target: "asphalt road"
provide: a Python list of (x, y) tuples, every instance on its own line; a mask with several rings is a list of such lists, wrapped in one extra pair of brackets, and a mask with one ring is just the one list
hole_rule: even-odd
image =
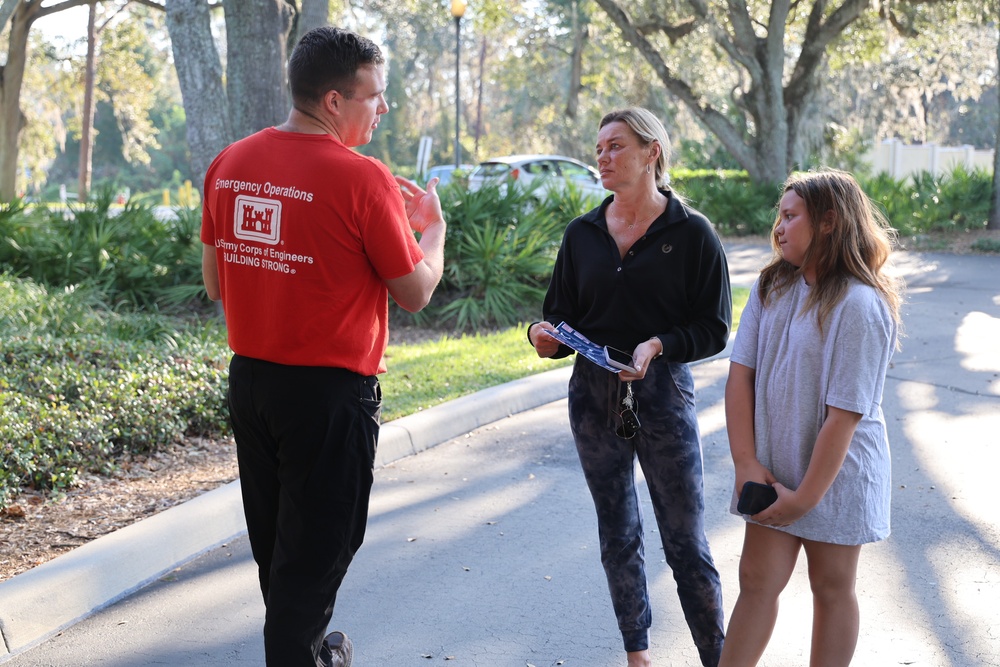
[[(353, 637), (358, 667), (407, 667), (439, 664), (484, 667), (622, 667), (623, 655), (601, 567), (593, 511), (569, 433), (564, 399), (495, 422), (377, 471), (368, 536), (341, 590), (332, 626)], [(996, 508), (996, 478), (1000, 456), (1000, 257), (899, 253), (895, 260), (910, 286), (904, 315), (907, 335), (890, 371), (884, 398), (894, 465), (893, 532), (887, 541), (863, 548), (858, 588), (863, 626), (855, 666), (974, 667), (1000, 665), (1000, 528)], [(13, 667), (96, 665), (119, 667), (264, 664), (260, 629), (264, 611), (245, 537), (225, 545), (4, 663)], [(705, 462), (709, 538), (723, 579), (727, 612), (735, 601), (743, 521), (727, 514), (733, 479), (723, 415), (723, 388), (729, 363), (725, 359), (695, 366)], [(671, 574), (662, 559), (645, 491), (647, 557), (653, 607), (652, 650), (656, 665), (698, 665), (677, 601)], [(777, 628), (761, 666), (807, 665), (811, 604), (803, 557), (783, 598)], [(740, 245), (728, 249), (736, 276), (743, 270), (751, 280), (757, 267), (742, 268)]]

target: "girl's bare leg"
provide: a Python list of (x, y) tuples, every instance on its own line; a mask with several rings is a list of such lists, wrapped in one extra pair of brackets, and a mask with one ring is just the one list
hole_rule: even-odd
[(771, 636), (777, 616), (779, 595), (787, 584), (793, 571), (802, 540), (777, 530), (747, 522), (740, 564), (740, 592), (731, 616), (719, 667), (750, 667), (757, 664), (764, 651)]
[(810, 667), (845, 667), (850, 664), (856, 647), (859, 630), (859, 610), (855, 586), (861, 546), (847, 546), (803, 540), (807, 557), (810, 585), (812, 590), (814, 610)]

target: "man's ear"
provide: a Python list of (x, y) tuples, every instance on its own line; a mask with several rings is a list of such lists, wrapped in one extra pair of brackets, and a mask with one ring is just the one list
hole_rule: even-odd
[(335, 115), (340, 115), (342, 105), (345, 98), (342, 94), (335, 90), (331, 90), (323, 94), (322, 103), (324, 110)]

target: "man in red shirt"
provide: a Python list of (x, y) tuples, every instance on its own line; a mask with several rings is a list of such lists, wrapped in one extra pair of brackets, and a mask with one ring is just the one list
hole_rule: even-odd
[(209, 298), (222, 300), (233, 355), (229, 379), (229, 404), (236, 441), (245, 514), (265, 605), (264, 641), (267, 667), (348, 667), (354, 650), (344, 632), (326, 633), (341, 582), (365, 532), (381, 405), (377, 374), (385, 370), (383, 355), (387, 344), (388, 295), (411, 313), (425, 307), (442, 275), (445, 226), (434, 178), (425, 191), (406, 179), (393, 177), (385, 165), (351, 149), (369, 142), (381, 115), (386, 113), (384, 58), (374, 42), (348, 31), (327, 27), (308, 32), (295, 48), (287, 67), (294, 105), (286, 122), (234, 143), (222, 151), (206, 173), (202, 230), (204, 279)]

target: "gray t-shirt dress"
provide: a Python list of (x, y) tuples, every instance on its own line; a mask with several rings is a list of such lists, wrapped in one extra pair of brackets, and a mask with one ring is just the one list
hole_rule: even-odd
[[(764, 308), (755, 283), (737, 331), (731, 361), (755, 369), (754, 435), (757, 459), (785, 486), (795, 490), (805, 475), (827, 405), (862, 414), (842, 467), (830, 489), (816, 507), (792, 525), (778, 529), (805, 539), (844, 545), (857, 545), (881, 540), (889, 536), (891, 483), (889, 447), (881, 404), (885, 375), (897, 341), (897, 328), (888, 307), (875, 289), (852, 280), (844, 297), (827, 318), (825, 336), (820, 334), (815, 311), (801, 312), (811, 288), (801, 278), (785, 293)], [(730, 511), (737, 515), (735, 495)]]

